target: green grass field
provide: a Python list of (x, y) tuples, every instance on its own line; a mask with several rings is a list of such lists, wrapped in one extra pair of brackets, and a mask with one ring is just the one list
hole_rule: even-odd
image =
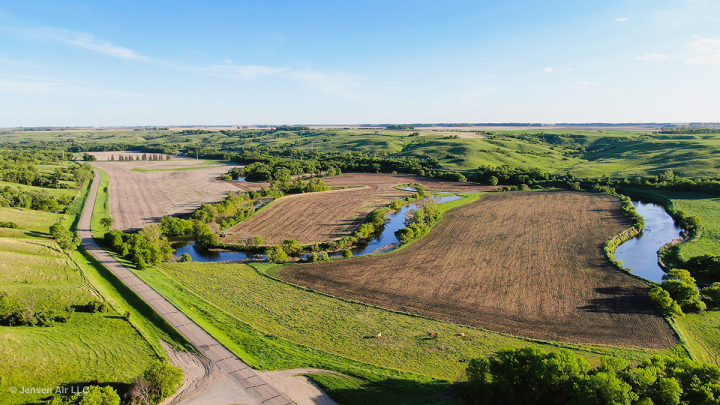
[[(567, 344), (538, 342), (395, 312), (331, 297), (286, 284), (263, 275), (249, 266), (240, 264), (208, 263), (165, 263), (158, 269), (136, 272), (139, 276), (185, 308), (197, 308), (189, 313), (202, 317), (206, 313), (215, 317), (218, 311), (261, 331), (299, 344), (358, 361), (406, 371), (452, 382), (461, 376), (464, 366), (459, 360), (481, 355), (489, 355), (504, 347), (517, 347), (532, 344), (549, 349), (560, 346), (571, 348), (596, 363), (600, 355), (621, 354), (636, 361), (650, 355), (652, 351), (614, 348), (589, 347)], [(246, 349), (242, 349), (251, 364), (266, 362), (264, 368), (281, 368), (287, 360), (276, 359), (267, 353), (261, 360)], [(436, 332), (441, 336), (437, 339), (428, 339), (427, 332)], [(296, 358), (298, 368), (304, 360)], [(374, 338), (379, 333), (383, 333), (381, 338)], [(231, 337), (234, 331), (226, 330)]]
[(27, 238), (42, 236), (49, 237), (49, 227), (63, 218), (63, 214), (56, 214), (48, 212), (11, 208), (0, 208), (0, 222), (15, 222), (19, 227), (14, 229), (6, 228), (0, 228), (0, 237)]
[[(67, 215), (20, 209), (0, 208), (0, 221), (12, 221), (19, 225), (17, 229), (0, 228), (0, 292), (7, 294), (25, 307), (40, 311), (54, 310), (64, 312), (69, 306), (77, 309), (66, 323), (58, 323), (53, 327), (0, 326), (0, 404), (34, 403), (49, 395), (10, 394), (10, 387), (37, 387), (54, 388), (61, 385), (83, 384), (93, 380), (116, 384), (129, 383), (139, 376), (150, 363), (161, 357), (166, 357), (160, 345), (161, 339), (180, 349), (189, 348), (188, 343), (141, 299), (82, 249), (68, 255), (60, 250), (47, 233), (50, 225), (60, 222), (69, 227), (75, 226), (83, 207), (89, 185), (78, 192), (78, 198), (69, 207)], [(110, 305), (107, 313), (85, 313), (81, 308), (90, 301), (105, 301)], [(131, 314), (128, 320), (122, 317), (127, 313)]]
[[(48, 395), (9, 395), (9, 387), (54, 387), (64, 384), (89, 382), (96, 379), (103, 382), (121, 383), (135, 379), (157, 356), (153, 349), (127, 320), (123, 319), (118, 311), (112, 309), (106, 313), (92, 313), (75, 312), (67, 323), (58, 323), (53, 327), (0, 326), (0, 364), (4, 365), (0, 382), (0, 404), (16, 404), (32, 402)], [(33, 221), (31, 213), (26, 213), (25, 220), (18, 223), (26, 234), (25, 238), (0, 238), (0, 292), (6, 293), (24, 307), (40, 311), (56, 310), (63, 311), (70, 306), (80, 307), (92, 300), (103, 300), (102, 296), (76, 264), (51, 241), (39, 236), (30, 236), (45, 230), (58, 219), (56, 215), (41, 213)]]
[(18, 188), (21, 191), (28, 191), (45, 192), (50, 195), (54, 197), (74, 197), (76, 190), (74, 189), (59, 189), (31, 186), (15, 183), (0, 181), (0, 188), (3, 188), (7, 186), (14, 187)]

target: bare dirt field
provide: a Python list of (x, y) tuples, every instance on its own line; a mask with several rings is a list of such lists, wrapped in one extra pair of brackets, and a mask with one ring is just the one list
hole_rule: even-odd
[(461, 192), (484, 191), (490, 191), (497, 190), (499, 186), (489, 186), (471, 182), (460, 182), (448, 181), (440, 179), (400, 174), (353, 173), (329, 177), (324, 177), (323, 180), (328, 186), (335, 187), (343, 186), (374, 185), (387, 185), (391, 186), (410, 183), (421, 184), (430, 190), (441, 191), (457, 191)]
[(490, 193), (475, 202), (447, 211), (429, 235), (400, 251), (377, 257), (364, 257), (327, 263), (291, 265), (280, 268), (277, 275), (284, 280), (334, 295), (397, 310), (420, 314), (457, 323), (528, 337), (583, 343), (663, 348), (674, 346), (677, 340), (671, 328), (658, 314), (647, 296), (647, 284), (614, 268), (604, 256), (603, 245), (608, 238), (631, 225), (621, 211), (619, 199), (614, 196), (569, 192)]
[[(135, 230), (159, 221), (162, 216), (189, 214), (202, 204), (217, 202), (223, 199), (229, 191), (238, 191), (257, 190), (268, 184), (262, 183), (246, 183), (218, 180), (219, 176), (226, 173), (232, 166), (224, 165), (208, 165), (201, 160), (185, 159), (174, 159), (167, 161), (100, 161), (92, 163), (107, 173), (110, 179), (111, 214), (115, 220), (114, 228), (122, 230)], [(157, 171), (136, 172), (131, 170), (136, 168), (148, 169)]]
[(261, 235), (265, 244), (277, 245), (289, 238), (298, 240), (301, 244), (308, 244), (336, 239), (348, 236), (358, 228), (368, 214), (375, 209), (411, 194), (407, 191), (399, 190), (387, 185), (373, 185), (360, 188), (352, 188), (286, 196), (277, 200), (269, 207), (227, 231), (223, 243), (241, 243), (248, 238)]

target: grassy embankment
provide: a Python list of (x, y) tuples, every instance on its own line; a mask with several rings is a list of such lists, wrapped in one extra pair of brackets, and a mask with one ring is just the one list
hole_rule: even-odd
[(101, 169), (97, 168), (100, 173), (99, 186), (91, 221), (91, 229), (94, 234), (104, 232), (103, 228), (100, 224), (100, 220), (105, 217), (111, 217), (111, 211), (109, 196), (109, 188), (110, 184), (109, 177), (106, 172)]

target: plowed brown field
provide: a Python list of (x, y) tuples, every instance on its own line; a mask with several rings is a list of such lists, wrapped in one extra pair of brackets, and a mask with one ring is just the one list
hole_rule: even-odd
[(672, 330), (657, 313), (647, 296), (647, 284), (614, 268), (604, 256), (603, 245), (608, 238), (630, 225), (621, 210), (619, 199), (612, 196), (570, 192), (490, 193), (475, 202), (447, 211), (429, 235), (403, 250), (378, 257), (367, 257), (317, 264), (301, 264), (279, 268), (278, 276), (290, 282), (342, 297), (467, 325), (529, 337), (573, 342), (663, 348), (674, 346), (678, 342)]
[(430, 190), (443, 191), (458, 191), (462, 192), (485, 191), (493, 191), (498, 189), (498, 186), (489, 186), (471, 182), (461, 182), (447, 181), (440, 179), (398, 174), (382, 174), (358, 173), (322, 178), (327, 185), (332, 187), (343, 186), (374, 185), (394, 185), (414, 183), (423, 185)]
[(356, 230), (370, 212), (379, 207), (390, 203), (412, 193), (406, 191), (398, 190), (386, 185), (374, 185), (362, 187), (285, 196), (275, 201), (273, 205), (227, 231), (224, 243), (241, 243), (249, 237), (261, 236), (266, 244), (281, 244), (285, 238), (297, 239), (301, 244), (308, 244), (336, 239), (349, 235)]
[[(223, 199), (229, 191), (239, 191), (257, 190), (268, 184), (262, 183), (244, 183), (218, 180), (219, 176), (226, 173), (232, 166), (222, 165), (203, 167), (190, 170), (173, 170), (201, 166), (203, 162), (192, 159), (173, 159), (169, 161), (152, 161), (114, 162), (100, 161), (92, 163), (106, 172), (110, 180), (110, 203), (111, 213), (115, 221), (114, 228), (122, 230), (135, 230), (159, 221), (163, 215), (189, 214), (202, 204), (217, 202)], [(133, 172), (132, 168), (141, 168), (153, 170), (172, 169), (167, 171)]]

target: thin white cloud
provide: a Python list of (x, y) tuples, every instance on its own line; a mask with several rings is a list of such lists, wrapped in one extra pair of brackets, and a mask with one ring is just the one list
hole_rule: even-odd
[(56, 41), (111, 56), (123, 59), (145, 61), (150, 59), (140, 54), (133, 50), (114, 44), (110, 41), (102, 39), (96, 38), (91, 34), (84, 32), (80, 32), (56, 28), (41, 27), (43, 28), (11, 28), (11, 30), (27, 37)]
[(572, 89), (589, 89), (601, 86), (603, 85), (602, 83), (585, 81), (581, 81), (576, 84), (570, 87), (567, 88)]
[(619, 17), (621, 18), (616, 18), (616, 21), (625, 22), (625, 21), (629, 21), (629, 19), (624, 17)]
[(566, 71), (573, 71), (573, 68), (569, 67), (565, 68)]
[(371, 95), (362, 93), (357, 90), (360, 86), (361, 82), (364, 77), (341, 72), (297, 71), (292, 71), (283, 74), (284, 76), (300, 80), (322, 92), (367, 104), (376, 104), (379, 98)]
[(35, 64), (18, 61), (3, 59), (0, 58), (0, 63), (2, 64), (20, 66), (24, 67), (37, 68), (41, 68), (41, 66)]
[(49, 78), (43, 77), (19, 76), (9, 76), (9, 78), (0, 79), (0, 93), (7, 92), (36, 95), (91, 96), (132, 97), (154, 97), (146, 94), (100, 89), (88, 86), (79, 81)]
[(291, 68), (283, 67), (253, 65), (234, 65), (231, 63), (221, 65), (212, 65), (208, 67), (198, 69), (209, 75), (223, 77), (238, 79), (248, 81), (264, 76), (272, 75), (288, 71)]
[(648, 54), (640, 57), (636, 57), (637, 60), (648, 61), (648, 60), (657, 59), (666, 59), (668, 55), (658, 53), (654, 53), (652, 54)]
[(686, 60), (687, 63), (694, 64), (713, 64), (720, 63), (720, 39), (715, 39), (703, 38), (695, 35), (696, 40), (690, 44), (691, 49), (697, 53), (705, 54), (704, 56), (700, 56)]
[(551, 73), (553, 70), (554, 69), (550, 67), (546, 67), (542, 70), (547, 73)]

